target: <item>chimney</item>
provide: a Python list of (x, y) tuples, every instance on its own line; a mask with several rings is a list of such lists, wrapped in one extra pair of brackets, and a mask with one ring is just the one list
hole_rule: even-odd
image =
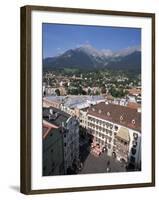
[(53, 114), (53, 109), (51, 108), (50, 107), (49, 111), (52, 116)]
[(56, 112), (55, 115), (55, 117), (58, 117), (58, 112)]

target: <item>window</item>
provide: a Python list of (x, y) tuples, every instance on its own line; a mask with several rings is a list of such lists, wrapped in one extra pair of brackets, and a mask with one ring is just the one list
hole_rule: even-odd
[(107, 116), (109, 117), (110, 116), (110, 112), (107, 112)]
[(98, 112), (100, 115), (102, 111), (100, 110)]
[(136, 153), (136, 149), (134, 148), (132, 148), (131, 151), (134, 156)]
[(135, 148), (137, 146), (137, 142), (135, 141), (133, 141), (133, 147)]
[(111, 143), (112, 139), (110, 137), (109, 139), (109, 143)]
[(124, 120), (123, 119), (123, 116), (120, 116), (120, 121)]
[(136, 141), (138, 138), (138, 134), (137, 133), (133, 133), (133, 136)]
[(109, 131), (109, 135), (112, 136), (112, 131)]
[(116, 147), (114, 145), (113, 147), (113, 151), (116, 151)]
[(117, 126), (114, 127), (116, 132), (118, 130), (118, 126)]
[(131, 162), (134, 163), (135, 163), (135, 157), (131, 156), (130, 159)]
[(53, 149), (49, 150), (52, 152), (50, 153), (53, 153)]
[(55, 164), (52, 160), (52, 168), (56, 167), (55, 166)]

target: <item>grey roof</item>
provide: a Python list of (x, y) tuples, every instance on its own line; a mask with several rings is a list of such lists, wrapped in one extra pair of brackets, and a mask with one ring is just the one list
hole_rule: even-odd
[[(44, 98), (50, 100), (48, 101), (53, 101), (63, 103), (64, 106), (72, 108), (80, 107), (84, 108), (82, 107), (88, 107), (90, 103), (94, 104), (98, 101), (101, 101), (106, 99), (102, 96), (98, 95), (93, 96), (87, 95), (70, 95), (66, 96), (48, 96)], [(83, 105), (86, 104), (88, 105)]]
[[(55, 125), (60, 126), (62, 125), (62, 121), (65, 125), (66, 121), (70, 118), (70, 115), (69, 114), (62, 111), (58, 109), (53, 107), (48, 107), (50, 108), (43, 108), (43, 119), (45, 119), (45, 120), (50, 122), (51, 123)], [(52, 112), (49, 111), (52, 110)]]
[(62, 102), (65, 97), (66, 96), (57, 96), (51, 95), (53, 96), (48, 96), (43, 98), (46, 99), (50, 101)]

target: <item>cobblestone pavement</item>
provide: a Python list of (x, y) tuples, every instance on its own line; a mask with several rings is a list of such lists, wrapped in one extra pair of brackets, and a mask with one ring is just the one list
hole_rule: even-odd
[(82, 170), (78, 173), (80, 174), (97, 173), (106, 173), (108, 167), (110, 170), (110, 172), (125, 172), (126, 170), (124, 164), (111, 157), (110, 157), (104, 152), (98, 157), (95, 156), (90, 153), (89, 154), (86, 159), (83, 166)]

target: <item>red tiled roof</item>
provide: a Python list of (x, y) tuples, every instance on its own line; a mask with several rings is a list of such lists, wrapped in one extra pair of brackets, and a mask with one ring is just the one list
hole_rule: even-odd
[(141, 131), (141, 113), (138, 112), (137, 109), (130, 108), (125, 106), (122, 106), (114, 104), (106, 104), (103, 102), (91, 107), (88, 110), (88, 114), (114, 123), (139, 131)]
[(141, 105), (137, 103), (131, 102), (130, 101), (127, 105), (127, 107), (135, 109), (141, 108)]
[(43, 121), (43, 139), (45, 139), (49, 133), (50, 133), (52, 129), (57, 129), (58, 127), (44, 120)]

